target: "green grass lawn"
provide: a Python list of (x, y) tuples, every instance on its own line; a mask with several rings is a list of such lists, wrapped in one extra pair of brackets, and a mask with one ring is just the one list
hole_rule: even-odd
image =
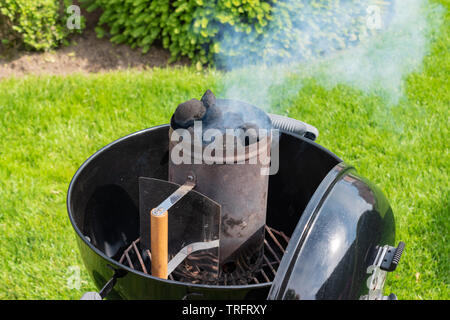
[[(83, 292), (95, 289), (82, 264), (65, 207), (66, 192), (72, 176), (85, 159), (109, 142), (135, 131), (167, 122), (177, 104), (193, 97), (199, 98), (206, 89), (220, 90), (223, 74), (216, 71), (199, 72), (188, 68), (174, 69), (156, 69), (145, 72), (117, 72), (108, 74), (34, 77), (1, 80), (0, 88), (0, 299), (79, 299)], [(295, 95), (285, 99), (280, 95), (275, 97), (274, 111), (314, 124), (320, 131), (319, 143), (334, 152), (348, 163), (353, 164), (360, 173), (377, 184), (386, 194), (395, 212), (397, 240), (406, 241), (406, 250), (398, 269), (388, 277), (385, 293), (395, 292), (400, 299), (449, 299), (450, 254), (449, 237), (450, 220), (448, 171), (450, 166), (448, 125), (449, 121), (450, 28), (448, 23), (442, 26), (440, 35), (433, 42), (431, 53), (425, 58), (423, 70), (409, 75), (406, 80), (405, 94), (396, 105), (387, 108), (383, 99), (347, 86), (324, 87), (311, 75), (302, 80), (302, 86)], [(77, 265), (81, 272), (82, 281), (80, 290), (67, 287), (68, 279)]]

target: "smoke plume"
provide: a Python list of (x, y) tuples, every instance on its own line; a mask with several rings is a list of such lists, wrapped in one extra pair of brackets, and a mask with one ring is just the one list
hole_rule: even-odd
[[(329, 88), (341, 83), (354, 87), (366, 93), (382, 95), (389, 104), (396, 104), (403, 95), (403, 82), (406, 76), (412, 72), (420, 70), (423, 59), (429, 49), (431, 29), (438, 25), (442, 14), (442, 7), (429, 4), (427, 0), (408, 0), (386, 1), (366, 0), (344, 1), (310, 1), (278, 0), (273, 10), (273, 18), (265, 35), (255, 42), (256, 36), (236, 33), (221, 42), (220, 47), (225, 48), (240, 45), (250, 48), (243, 58), (236, 59), (218, 56), (221, 65), (230, 71), (226, 74), (219, 97), (237, 99), (250, 102), (266, 110), (270, 110), (273, 100), (271, 89), (286, 82), (290, 78), (297, 78), (282, 95), (286, 98), (295, 94), (301, 89), (301, 79), (307, 76), (317, 77), (322, 85)], [(337, 3), (332, 6), (325, 5), (321, 10), (317, 10), (317, 3)], [(309, 71), (307, 75), (301, 74), (307, 67)], [(248, 46), (250, 37), (254, 46)]]

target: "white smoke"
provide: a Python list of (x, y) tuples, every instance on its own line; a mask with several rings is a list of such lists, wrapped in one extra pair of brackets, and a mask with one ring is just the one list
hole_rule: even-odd
[[(442, 16), (442, 7), (428, 4), (428, 0), (398, 0), (390, 7), (377, 5), (381, 2), (388, 3), (392, 1), (359, 0), (351, 1), (341, 1), (338, 7), (322, 11), (322, 15), (317, 15), (316, 5), (318, 1), (311, 2), (290, 0), (278, 0), (278, 5), (284, 8), (275, 7), (273, 21), (274, 27), (269, 27), (268, 32), (257, 45), (264, 50), (263, 55), (252, 48), (240, 61), (219, 57), (229, 71), (226, 75), (220, 97), (236, 99), (250, 102), (266, 110), (270, 110), (275, 96), (289, 97), (296, 94), (301, 88), (302, 73), (306, 68), (310, 71), (306, 76), (317, 77), (321, 84), (329, 88), (341, 83), (351, 86), (370, 94), (378, 94), (387, 99), (387, 103), (396, 104), (403, 94), (403, 82), (406, 76), (412, 72), (420, 70), (423, 59), (429, 49), (431, 28), (437, 26)], [(235, 34), (232, 39), (219, 43), (222, 48), (244, 44), (248, 35), (242, 34)], [(345, 45), (339, 37), (333, 38), (334, 33), (347, 34), (362, 24), (366, 24), (365, 32), (347, 35), (345, 39), (356, 40)], [(282, 86), (286, 92), (272, 94), (272, 90), (293, 77), (298, 81), (290, 81), (290, 86)], [(271, 39), (285, 37), (281, 43), (290, 43), (290, 48), (274, 47)], [(278, 26), (285, 23), (289, 31), (281, 34)], [(286, 7), (296, 9), (286, 17)]]
[(330, 86), (344, 83), (368, 93), (383, 95), (387, 103), (395, 105), (404, 94), (404, 80), (407, 75), (416, 71), (420, 71), (424, 57), (429, 52), (432, 23), (440, 24), (439, 20), (442, 12), (442, 7), (431, 8), (426, 0), (402, 0), (395, 3), (392, 19), (388, 28), (383, 32), (353, 48), (344, 52), (326, 62), (324, 69), (326, 69), (324, 84)]

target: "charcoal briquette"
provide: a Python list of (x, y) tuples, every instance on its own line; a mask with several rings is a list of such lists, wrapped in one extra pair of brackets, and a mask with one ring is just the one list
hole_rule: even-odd
[(188, 101), (180, 104), (177, 108), (173, 116), (174, 121), (179, 127), (186, 128), (193, 125), (193, 121), (200, 120), (205, 116), (206, 109), (202, 102), (196, 99), (192, 99)]
[(213, 107), (216, 103), (216, 98), (212, 91), (208, 89), (204, 94), (201, 99), (201, 100), (206, 108), (208, 108)]

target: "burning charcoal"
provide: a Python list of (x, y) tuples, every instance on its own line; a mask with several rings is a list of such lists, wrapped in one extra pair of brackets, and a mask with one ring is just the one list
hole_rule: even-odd
[(212, 91), (208, 89), (204, 94), (201, 99), (201, 100), (206, 108), (209, 108), (215, 106), (216, 102), (216, 98)]
[(192, 99), (188, 101), (180, 104), (173, 115), (173, 120), (178, 126), (183, 128), (187, 128), (193, 125), (194, 121), (202, 119), (205, 115), (206, 109), (202, 102), (196, 99)]
[(242, 145), (247, 146), (252, 143), (258, 142), (259, 138), (259, 133), (258, 135), (259, 128), (256, 124), (250, 123), (245, 123), (237, 128), (240, 129), (240, 130), (238, 134), (238, 138), (241, 142)]
[(204, 123), (204, 127), (214, 128), (217, 129), (221, 129), (223, 125), (222, 114), (222, 112), (220, 108), (216, 105), (211, 105), (206, 111), (206, 113), (203, 119)]
[(253, 123), (245, 122), (247, 123), (245, 123), (241, 126), (239, 127), (245, 131), (249, 130), (250, 129), (254, 129), (258, 134), (259, 129), (258, 125), (257, 125)]

